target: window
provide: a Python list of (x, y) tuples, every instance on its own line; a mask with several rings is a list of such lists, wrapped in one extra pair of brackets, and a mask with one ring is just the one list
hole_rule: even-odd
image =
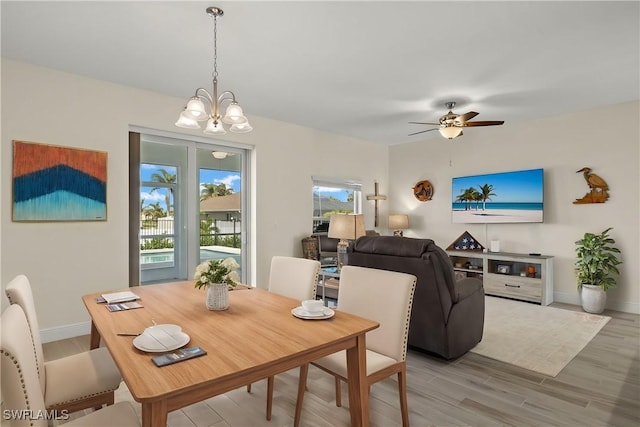
[(362, 197), (361, 192), (361, 183), (353, 180), (346, 180), (327, 178), (312, 177), (313, 183), (313, 209), (312, 228), (313, 232), (324, 232), (328, 231), (329, 221), (331, 215), (338, 213), (351, 213), (360, 214)]

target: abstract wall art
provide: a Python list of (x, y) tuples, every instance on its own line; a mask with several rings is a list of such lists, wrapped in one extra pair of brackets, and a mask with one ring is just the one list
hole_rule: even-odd
[(13, 192), (12, 219), (17, 222), (40, 221), (103, 221), (107, 219), (106, 191), (107, 183), (107, 153), (105, 152), (13, 140)]

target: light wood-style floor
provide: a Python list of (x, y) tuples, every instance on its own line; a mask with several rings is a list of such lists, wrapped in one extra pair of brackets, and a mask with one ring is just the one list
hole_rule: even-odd
[[(612, 319), (600, 332), (558, 376), (553, 378), (470, 353), (449, 362), (414, 352), (408, 354), (408, 394), (411, 426), (635, 426), (640, 425), (640, 316), (621, 312), (605, 311)], [(297, 369), (276, 376), (273, 417), (270, 423), (264, 419), (265, 408), (266, 380), (254, 384), (251, 395), (243, 388), (169, 414), (169, 426), (239, 426), (292, 426), (297, 384)], [(343, 408), (336, 408), (333, 387), (333, 378), (312, 367), (309, 374), (308, 391), (305, 396), (302, 424), (308, 426), (349, 426), (347, 390), (343, 386)], [(396, 381), (386, 380), (373, 386), (371, 392), (371, 425), (379, 427), (401, 426)], [(88, 336), (45, 344), (45, 358), (50, 360), (88, 348)], [(116, 395), (116, 400), (132, 399), (125, 386), (121, 386)], [(554, 303), (554, 307), (581, 310), (577, 307)]]

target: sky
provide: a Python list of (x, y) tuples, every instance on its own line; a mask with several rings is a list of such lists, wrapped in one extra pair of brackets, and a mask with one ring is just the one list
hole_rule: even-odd
[(353, 192), (342, 189), (327, 187), (314, 187), (314, 192), (318, 193), (322, 196), (333, 197), (341, 201), (347, 201), (348, 194)]
[(516, 202), (543, 203), (543, 169), (532, 169), (534, 170), (519, 171), (491, 174), (453, 178), (452, 189), (453, 201), (462, 193), (462, 190), (472, 187), (479, 191), (479, 186), (486, 184), (493, 185), (493, 192), (496, 196), (491, 196), (490, 202)]
[[(236, 171), (200, 169), (200, 177), (199, 181), (201, 184), (208, 183), (213, 183), (218, 184), (223, 183), (233, 190), (234, 194), (241, 191), (241, 176), (240, 172)], [(141, 187), (141, 199), (144, 199), (143, 206), (160, 202), (160, 204), (166, 211), (165, 202), (165, 190), (151, 191), (154, 187)], [(164, 168), (169, 174), (176, 174), (177, 170), (175, 166), (163, 166), (148, 164), (141, 164), (141, 181), (151, 181), (151, 175), (155, 173), (160, 169)]]
[[(241, 174), (237, 171), (200, 169), (200, 183), (213, 183), (218, 184), (223, 183), (232, 188), (234, 193), (240, 192), (241, 188)], [(142, 207), (159, 202), (162, 207), (166, 210), (165, 201), (165, 190), (151, 191), (153, 187), (141, 187), (141, 199), (145, 199)], [(176, 174), (177, 170), (175, 166), (162, 166), (150, 164), (141, 164), (141, 174), (140, 178), (142, 182), (147, 181), (151, 181), (151, 175), (163, 168), (170, 174)], [(314, 190), (327, 197), (331, 196), (341, 201), (346, 201), (350, 191), (342, 189), (327, 187), (314, 187)]]

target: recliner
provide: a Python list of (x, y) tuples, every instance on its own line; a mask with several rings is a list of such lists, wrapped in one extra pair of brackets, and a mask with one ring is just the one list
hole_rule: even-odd
[(410, 348), (438, 355), (446, 359), (452, 359), (461, 356), (481, 341), (483, 333), (485, 302), (482, 281), (474, 278), (466, 278), (456, 282), (452, 263), (447, 254), (430, 239), (421, 239), (393, 236), (362, 236), (349, 248), (348, 261), (349, 265), (375, 268), (412, 274), (417, 277), (417, 281), (411, 317), (408, 342)]

